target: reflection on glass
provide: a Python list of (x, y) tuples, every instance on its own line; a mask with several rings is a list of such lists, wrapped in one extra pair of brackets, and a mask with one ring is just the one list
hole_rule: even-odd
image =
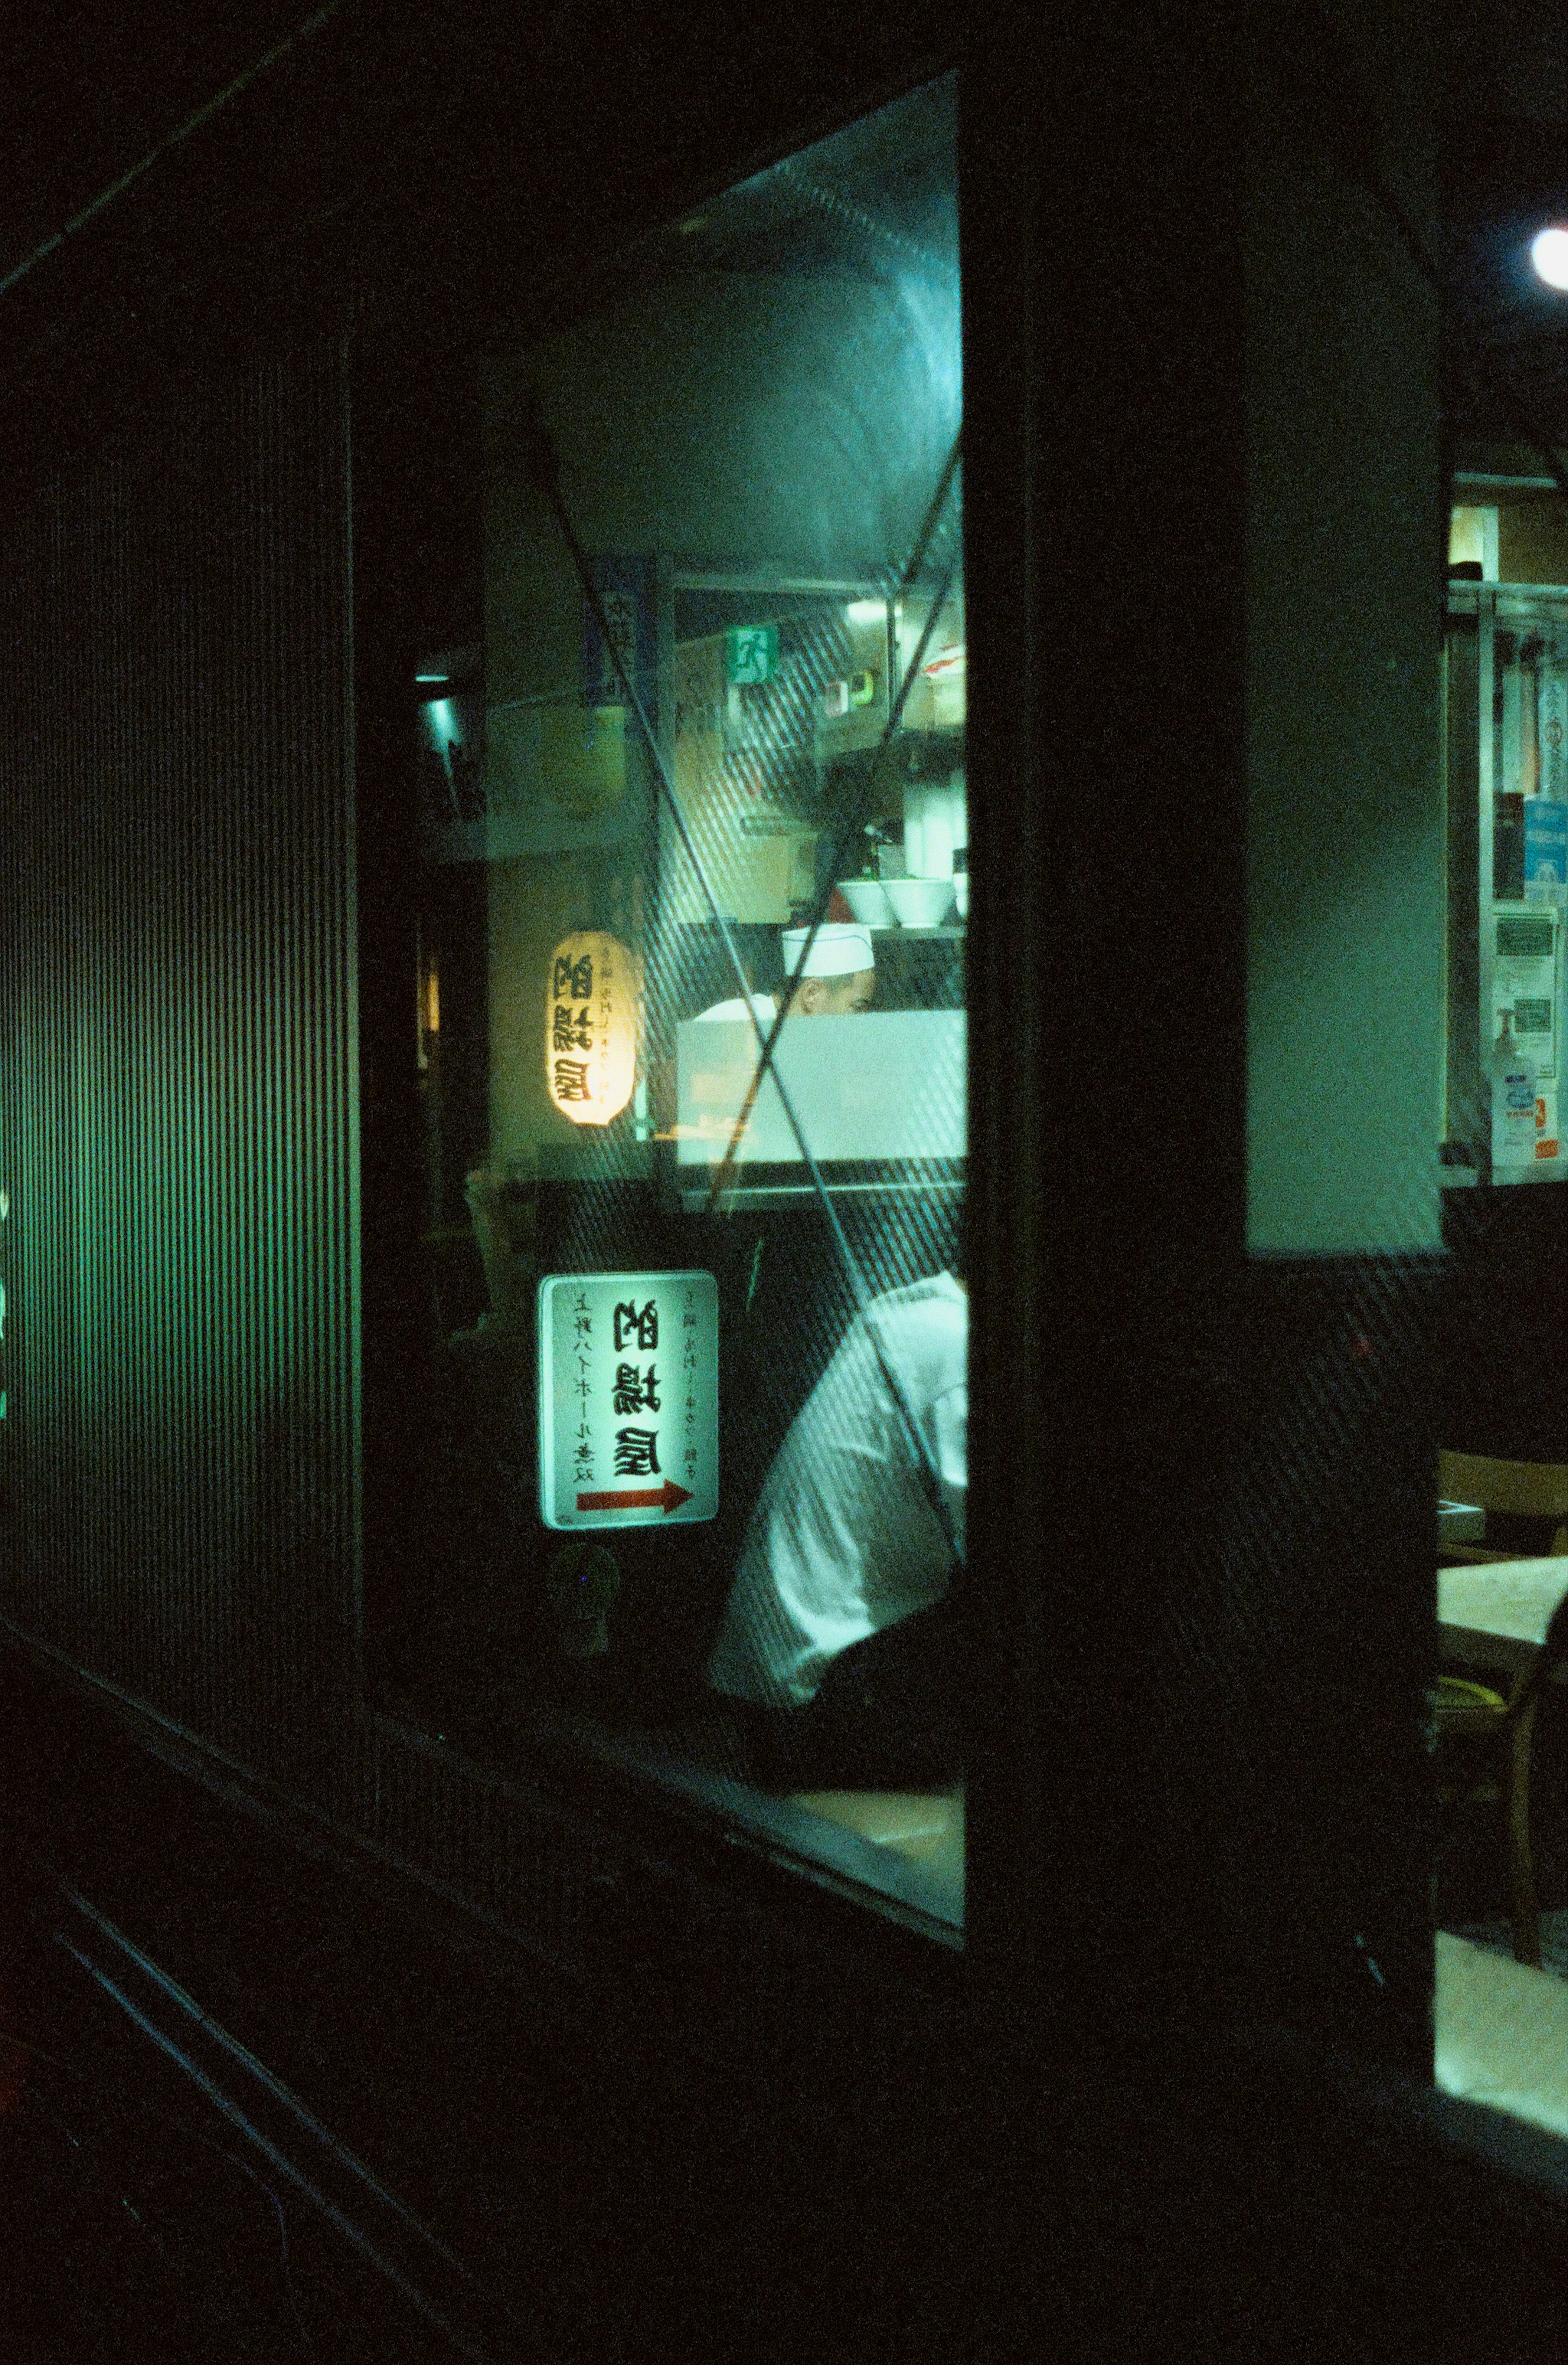
[[(967, 1313), (960, 1250), (966, 1129), (967, 678), (961, 533), (959, 311), (951, 84), (935, 84), (733, 192), (607, 273), (552, 334), (485, 366), (483, 644), (431, 653), (419, 669), (425, 871), (419, 1003), (442, 1439), (433, 1553), (444, 1589), (443, 1701), (480, 1700), (493, 1748), (565, 1733), (698, 1788), (718, 1812), (763, 1814), (870, 1880), (922, 1861), (935, 1911), (957, 1912), (958, 1805), (954, 1681), (945, 1609), (961, 1556)], [(592, 1613), (569, 1614), (584, 1546), (552, 1541), (536, 1486), (541, 1281), (710, 1275), (717, 1323), (715, 1508), (700, 1520), (642, 1505), (595, 1551)], [(638, 1416), (650, 1468), (672, 1452), (667, 1398)], [(599, 1477), (552, 1500), (554, 1523), (596, 1521)], [(879, 1818), (864, 1805), (869, 1786), (943, 1803)], [(618, 1452), (615, 1408), (584, 1401), (581, 1428)], [(551, 1435), (569, 1450), (568, 1379), (552, 1376)]]

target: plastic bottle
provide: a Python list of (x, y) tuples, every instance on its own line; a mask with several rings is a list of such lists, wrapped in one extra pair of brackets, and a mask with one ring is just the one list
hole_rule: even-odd
[(1533, 1161), (1536, 1127), (1534, 1066), (1513, 1033), (1511, 1010), (1501, 1013), (1499, 1030), (1491, 1057), (1493, 1164), (1516, 1165)]

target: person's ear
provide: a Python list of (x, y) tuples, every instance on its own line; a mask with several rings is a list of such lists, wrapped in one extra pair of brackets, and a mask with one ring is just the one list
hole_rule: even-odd
[(807, 978), (799, 981), (794, 998), (795, 1005), (802, 1014), (817, 1014), (821, 1012), (824, 991), (823, 980), (816, 978)]

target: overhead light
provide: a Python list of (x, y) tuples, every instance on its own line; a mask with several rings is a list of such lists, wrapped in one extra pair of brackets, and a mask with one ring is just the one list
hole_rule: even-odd
[(846, 609), (846, 620), (852, 623), (883, 622), (886, 619), (887, 600), (880, 599), (857, 599), (848, 602)]
[(1568, 291), (1568, 228), (1551, 226), (1540, 231), (1532, 241), (1530, 251), (1533, 266), (1539, 277), (1554, 289)]

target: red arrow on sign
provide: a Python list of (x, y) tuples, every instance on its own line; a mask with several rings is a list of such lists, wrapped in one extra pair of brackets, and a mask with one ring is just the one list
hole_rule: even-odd
[(660, 1508), (667, 1514), (690, 1498), (690, 1492), (666, 1477), (660, 1487), (612, 1492), (578, 1493), (576, 1505), (579, 1511), (647, 1508)]

